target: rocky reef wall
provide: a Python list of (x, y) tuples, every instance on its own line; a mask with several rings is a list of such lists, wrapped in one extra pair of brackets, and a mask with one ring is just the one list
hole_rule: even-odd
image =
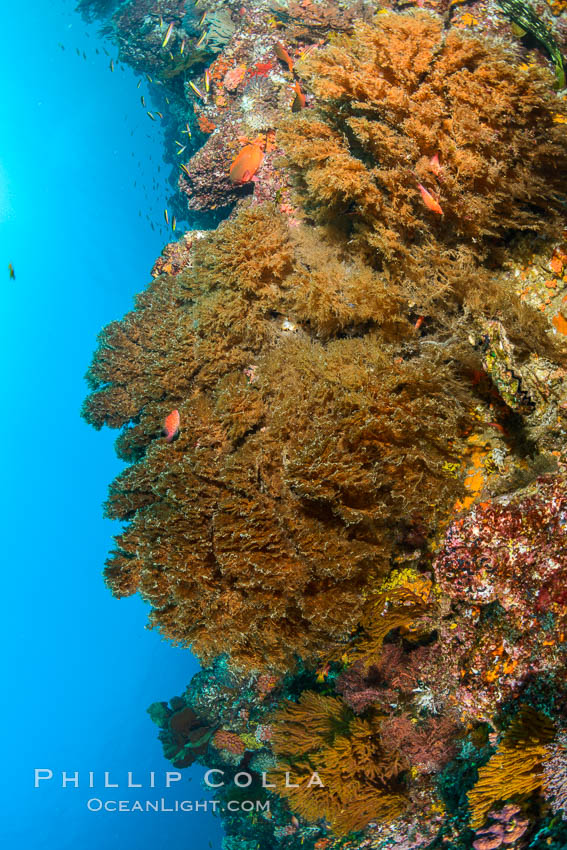
[[(125, 62), (148, 77), (155, 97), (148, 120), (163, 119), (176, 193), (171, 208), (195, 229), (174, 233), (132, 311), (103, 330), (87, 378), (90, 390), (83, 412), (88, 423), (120, 429), (116, 450), (128, 465), (110, 487), (106, 514), (125, 523), (104, 569), (107, 586), (118, 597), (139, 592), (150, 607), (150, 623), (172, 642), (192, 648), (204, 665), (182, 696), (149, 707), (168, 760), (181, 769), (196, 761), (226, 772), (221, 801), (245, 792), (230, 783), (240, 770), (253, 777), (245, 796), (270, 801), (270, 812), (225, 814), (225, 850), (292, 848), (560, 848), (565, 846), (565, 663), (567, 483), (565, 444), (567, 329), (567, 118), (563, 57), (567, 29), (562, 4), (425, 2), (378, 7), (368, 3), (125, 2), (116, 7), (82, 0), (84, 14), (102, 17)], [(263, 788), (262, 774), (273, 776), (274, 789)], [(301, 777), (290, 790), (285, 773)]]

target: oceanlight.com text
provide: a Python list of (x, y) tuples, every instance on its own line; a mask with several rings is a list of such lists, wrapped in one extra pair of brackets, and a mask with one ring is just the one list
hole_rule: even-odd
[(270, 812), (270, 802), (258, 800), (229, 800), (222, 805), (218, 800), (180, 800), (166, 801), (165, 798), (141, 800), (103, 800), (99, 798), (90, 798), (86, 804), (89, 812), (106, 812), (117, 813), (149, 812), (170, 813), (183, 812), (187, 813), (208, 812), (214, 813), (223, 811)]

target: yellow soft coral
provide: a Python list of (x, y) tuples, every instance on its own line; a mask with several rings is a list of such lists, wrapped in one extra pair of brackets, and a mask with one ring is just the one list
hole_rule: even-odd
[(480, 768), (477, 782), (467, 794), (471, 811), (471, 825), (474, 830), (482, 825), (490, 808), (498, 801), (504, 801), (518, 794), (528, 794), (541, 787), (543, 782), (542, 764), (548, 756), (548, 746), (554, 736), (554, 728), (549, 718), (529, 707), (524, 705), (503, 739), (496, 752), (484, 766)]

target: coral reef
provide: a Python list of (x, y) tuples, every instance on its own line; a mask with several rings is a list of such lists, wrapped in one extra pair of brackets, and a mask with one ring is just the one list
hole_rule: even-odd
[[(139, 593), (150, 606), (150, 622), (169, 640), (192, 648), (205, 665), (181, 696), (149, 707), (167, 759), (181, 769), (195, 762), (225, 771), (227, 786), (214, 792), (222, 807), (226, 850), (389, 850), (566, 847), (565, 536), (567, 501), (565, 358), (567, 349), (566, 100), (557, 88), (567, 30), (561, 4), (432, 0), (377, 9), (359, 0), (286, 2), (201, 0), (199, 7), (177, 0), (81, 0), (83, 14), (106, 16), (105, 31), (119, 47), (119, 57), (147, 79), (153, 117), (163, 121), (177, 224), (190, 214), (190, 228), (164, 249), (132, 311), (103, 330), (87, 377), (91, 391), (83, 410), (88, 423), (121, 429), (115, 448), (127, 465), (111, 486), (105, 514), (125, 524), (105, 567), (105, 580), (116, 597)], [(230, 812), (225, 803), (243, 797), (269, 803), (269, 812)], [(325, 783), (287, 785), (285, 774), (308, 776), (316, 772)], [(251, 788), (240, 789), (231, 781), (239, 770), (252, 773)]]
[[(93, 391), (85, 406), (85, 416), (94, 426), (131, 424), (120, 437), (117, 447), (122, 458), (138, 461), (122, 473), (111, 488), (106, 514), (130, 522), (105, 570), (108, 584), (119, 597), (138, 590), (153, 606), (152, 619), (168, 638), (191, 646), (206, 662), (220, 652), (228, 652), (238, 665), (283, 669), (297, 656), (308, 659), (339, 646), (362, 620), (365, 595), (387, 566), (397, 537), (402, 545), (416, 526), (420, 545), (459, 492), (459, 480), (446, 473), (444, 465), (458, 459), (459, 436), (466, 419), (467, 392), (435, 357), (422, 356), (395, 363), (386, 341), (393, 333), (410, 335), (412, 325), (395, 313), (396, 301), (372, 271), (345, 263), (321, 242), (317, 250), (321, 262), (311, 269), (316, 244), (298, 232), (293, 237), (271, 208), (246, 210), (194, 245), (192, 265), (173, 277), (158, 277), (138, 300), (136, 311), (105, 329), (88, 377)], [(180, 410), (180, 436), (168, 447), (160, 438), (159, 425), (172, 408)]]
[(513, 804), (508, 804), (499, 811), (495, 811), (488, 813), (493, 822), (486, 827), (477, 829), (472, 846), (474, 850), (495, 850), (500, 847), (517, 846), (516, 842), (524, 836), (530, 821), (517, 816), (521, 811), (520, 806)]
[(182, 700), (174, 698), (171, 702), (171, 708), (165, 703), (155, 703), (147, 709), (151, 719), (161, 728), (160, 737), (164, 750), (165, 757), (171, 760), (174, 766), (179, 768), (188, 766), (205, 754), (213, 731), (203, 720), (198, 717), (192, 709), (184, 704)]
[(507, 16), (526, 33), (542, 44), (547, 51), (554, 65), (558, 88), (565, 89), (565, 66), (561, 51), (554, 37), (545, 24), (535, 13), (531, 6), (520, 0), (497, 0)]
[(461, 616), (475, 623), (474, 642), (457, 646), (461, 671), (460, 695), (464, 702), (464, 691), (474, 692), (477, 709), (518, 693), (526, 676), (564, 668), (565, 624), (565, 519), (567, 506), (564, 475), (547, 475), (540, 478), (512, 497), (506, 496), (484, 506), (479, 506), (449, 527), (444, 545), (435, 560), (434, 567), (440, 589), (452, 600)]
[(468, 795), (472, 815), (471, 820), (472, 826), (476, 828), (481, 826), (490, 809), (496, 801), (508, 799), (516, 795), (528, 794), (542, 786), (542, 764), (547, 754), (546, 746), (554, 737), (553, 724), (544, 716), (525, 706), (519, 713), (512, 725), (505, 735), (496, 752), (479, 772), (478, 780)]
[(306, 691), (297, 704), (290, 703), (275, 714), (273, 748), (278, 757), (278, 771), (297, 774), (298, 770), (307, 775), (316, 772), (324, 776), (325, 787), (300, 785), (296, 788), (286, 788), (283, 792), (290, 801), (293, 809), (309, 820), (318, 819), (323, 815), (336, 831), (344, 833), (361, 828), (371, 820), (392, 820), (405, 808), (404, 797), (399, 793), (397, 779), (403, 768), (403, 762), (397, 761), (394, 754), (385, 752), (381, 736), (381, 720), (379, 716), (363, 720), (354, 716), (339, 700)]
[(563, 817), (567, 819), (567, 735), (563, 730), (556, 737), (548, 749), (548, 754), (543, 764), (545, 792), (550, 801), (553, 812), (563, 812)]
[[(409, 15), (381, 14), (374, 24), (357, 23), (353, 36), (338, 36), (330, 47), (310, 54), (298, 67), (316, 96), (316, 108), (286, 121), (277, 136), (298, 176), (300, 190), (313, 217), (342, 229), (350, 245), (360, 248), (374, 266), (383, 267), (394, 278), (412, 278), (414, 300), (430, 311), (434, 301), (483, 302), (483, 284), (470, 268), (480, 260), (497, 260), (503, 239), (515, 230), (558, 231), (564, 187), (563, 173), (566, 157), (563, 129), (557, 121), (566, 108), (549, 90), (548, 79), (539, 69), (518, 67), (510, 51), (453, 30), (444, 36), (441, 20), (427, 13)], [(438, 200), (441, 214), (425, 202), (426, 197)]]

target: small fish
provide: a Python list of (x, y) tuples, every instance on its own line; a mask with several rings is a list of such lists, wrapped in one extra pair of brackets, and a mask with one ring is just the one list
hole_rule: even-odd
[(438, 176), (441, 172), (442, 169), (439, 160), (439, 156), (436, 152), (430, 159), (429, 164), (431, 170), (434, 174)]
[(63, 44), (59, 42), (58, 45), (61, 49), (61, 50), (65, 50), (65, 46)]
[(191, 88), (200, 98), (204, 100), (205, 99), (203, 94), (195, 84), (191, 81), (189, 81), (189, 85)]
[(160, 14), (160, 20), (159, 18), (160, 24), (159, 22), (160, 30), (161, 30), (163, 26), (163, 18)]
[(556, 77), (556, 84), (559, 89), (563, 89), (566, 84), (566, 67), (561, 50), (553, 34), (544, 21), (537, 16), (531, 4), (522, 0), (497, 0), (497, 4), (516, 26), (542, 45), (547, 51), (553, 63)]
[(79, 48), (76, 48), (76, 52), (79, 57), (80, 57), (81, 53), (80, 55), (80, 51)]
[(263, 63), (259, 61), (248, 73), (251, 78), (255, 76), (267, 76), (270, 70), (272, 70), (274, 66), (272, 62), (267, 62)]
[(167, 225), (169, 225), (169, 214), (167, 208), (164, 211), (164, 217)]
[(239, 153), (232, 162), (229, 172), (230, 179), (232, 183), (242, 183), (249, 182), (257, 171), (263, 160), (264, 153), (259, 146), (255, 144), (247, 144)]
[(188, 177), (191, 177), (190, 172), (187, 166), (183, 164), (180, 165), (181, 169), (185, 172)]
[(103, 50), (106, 56), (110, 56), (110, 55), (106, 49), (106, 48), (103, 47)]
[(146, 73), (145, 75), (148, 82), (151, 83), (153, 82), (152, 78)]
[(161, 118), (159, 119), (163, 119), (163, 114), (160, 112), (156, 110), (156, 114)]
[(523, 38), (526, 34), (526, 30), (517, 24), (513, 22), (512, 21), (511, 28), (512, 32), (515, 36), (519, 38)]
[(140, 99), (141, 101), (141, 105), (145, 108), (146, 106), (145, 97), (142, 95)]
[(171, 60), (174, 61), (174, 57), (172, 52), (170, 51), (169, 50), (168, 54)]
[(109, 65), (109, 67), (112, 73), (114, 70), (114, 64), (113, 59), (111, 59)]
[(201, 46), (207, 35), (207, 31), (204, 31), (201, 36), (197, 42), (196, 45), (197, 48)]
[(293, 62), (289, 54), (280, 42), (277, 42), (275, 48), (276, 55), (280, 61), (284, 62), (287, 66), (290, 72), (293, 73)]
[(95, 48), (95, 51), (97, 55), (100, 55), (100, 52), (98, 48)]
[(82, 55), (83, 55), (84, 60), (87, 60), (87, 56), (85, 52), (83, 51)]
[(173, 216), (172, 221), (172, 231), (175, 231), (176, 229), (176, 218), (177, 217)]
[(176, 151), (177, 155), (181, 155), (186, 149), (187, 146), (182, 146), (177, 152)]
[(199, 26), (201, 27), (206, 19), (207, 15), (208, 15), (208, 11), (206, 10), (203, 14), (199, 22)]
[(210, 91), (211, 78), (210, 73), (207, 68), (204, 73), (204, 77), (205, 89), (207, 93)]
[(175, 409), (167, 416), (164, 422), (163, 431), (166, 438), (166, 442), (171, 442), (179, 432), (180, 420), (179, 410)]
[(432, 211), (440, 215), (443, 215), (443, 211), (440, 205), (428, 191), (421, 184), (417, 184), (419, 189), (424, 203), (427, 208)]
[(297, 112), (302, 110), (306, 105), (306, 99), (298, 83), (296, 81), (295, 86), (295, 92), (296, 92), (294, 100), (292, 104), (292, 112)]
[(151, 120), (155, 121), (156, 119), (152, 112), (148, 111), (147, 110), (147, 114), (151, 119)]
[(300, 827), (299, 826), (299, 822), (296, 816), (294, 814), (291, 819), (291, 824), (296, 828)]
[(140, 80), (142, 79), (138, 80), (137, 87), (139, 90), (142, 81)]
[(168, 97), (165, 97), (166, 104), (169, 105), (170, 103), (170, 101)]
[(180, 50), (180, 54), (182, 54), (184, 53), (185, 45), (185, 39), (183, 39), (181, 45)]
[(14, 280), (16, 279), (14, 267), (13, 267), (12, 263), (9, 263), (8, 266), (9, 272), (9, 276), (10, 280)]

